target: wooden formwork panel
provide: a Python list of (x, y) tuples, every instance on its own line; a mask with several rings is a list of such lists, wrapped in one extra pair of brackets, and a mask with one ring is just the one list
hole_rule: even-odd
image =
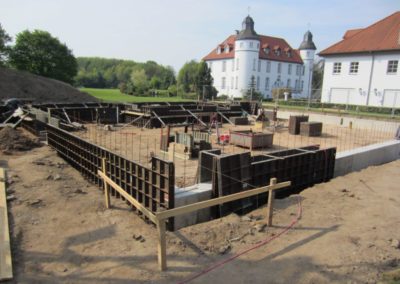
[(307, 122), (309, 118), (309, 116), (306, 116), (300, 115), (298, 116), (290, 116), (289, 119), (289, 133), (293, 135), (298, 135), (300, 132), (300, 123), (303, 122)]
[[(129, 194), (153, 213), (167, 209), (174, 208), (174, 187), (175, 181), (174, 164), (152, 156), (151, 165), (151, 169), (129, 160), (106, 149), (93, 144), (86, 141), (65, 131), (55, 128), (51, 126), (47, 126), (47, 133), (48, 145), (52, 147), (67, 161), (75, 168), (80, 171), (83, 176), (103, 189), (103, 180), (98, 176), (97, 171), (101, 170), (103, 158), (106, 162), (106, 175), (122, 188)], [(111, 188), (111, 195), (115, 197), (125, 199), (120, 194)], [(173, 231), (173, 218), (168, 221), (168, 228)]]

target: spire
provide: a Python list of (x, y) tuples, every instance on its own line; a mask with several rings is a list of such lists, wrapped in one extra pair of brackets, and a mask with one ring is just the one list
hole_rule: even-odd
[(304, 35), (303, 40), (299, 48), (299, 50), (308, 50), (306, 49), (312, 50), (316, 50), (316, 47), (312, 39), (313, 37), (312, 33), (308, 30)]
[(259, 37), (255, 31), (254, 28), (254, 22), (252, 18), (249, 15), (243, 20), (242, 25), (242, 29), (239, 33), (236, 38), (236, 40), (251, 39), (259, 39)]

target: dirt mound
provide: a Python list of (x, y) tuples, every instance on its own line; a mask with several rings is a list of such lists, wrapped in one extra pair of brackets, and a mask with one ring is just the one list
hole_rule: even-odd
[(10, 98), (16, 98), (32, 100), (36, 103), (47, 103), (54, 102), (52, 103), (72, 102), (70, 103), (79, 102), (96, 102), (97, 100), (88, 94), (80, 91), (70, 85), (60, 81), (35, 75), (25, 72), (4, 68), (0, 68), (0, 100), (4, 100)]
[(0, 150), (2, 151), (9, 152), (14, 150), (17, 151), (26, 151), (36, 147), (40, 147), (41, 145), (38, 140), (33, 140), (25, 136), (21, 131), (14, 129), (10, 127), (6, 127), (1, 130), (0, 131)]

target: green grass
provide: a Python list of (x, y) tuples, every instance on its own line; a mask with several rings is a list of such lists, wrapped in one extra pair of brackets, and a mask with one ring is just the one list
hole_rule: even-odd
[(144, 97), (127, 95), (122, 93), (117, 89), (106, 89), (86, 88), (80, 88), (80, 90), (89, 94), (98, 99), (103, 101), (116, 102), (133, 102), (131, 103), (140, 102), (170, 102), (191, 101), (187, 99), (183, 99), (180, 97)]

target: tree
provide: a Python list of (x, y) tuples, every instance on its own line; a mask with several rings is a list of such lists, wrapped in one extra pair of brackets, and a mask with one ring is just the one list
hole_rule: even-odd
[(15, 46), (11, 49), (10, 56), (10, 64), (17, 69), (27, 71), (39, 75), (63, 81), (68, 83), (72, 83), (75, 75), (77, 74), (77, 62), (71, 51), (66, 45), (61, 43), (57, 38), (51, 36), (51, 34), (45, 31), (37, 30), (32, 32), (25, 30), (17, 35)]
[(198, 95), (199, 96), (204, 98), (205, 99), (211, 99), (215, 97), (216, 97), (217, 93), (215, 92), (215, 88), (212, 87), (213, 83), (213, 78), (211, 74), (211, 70), (208, 66), (204, 61), (201, 61), (198, 65), (197, 69), (196, 80), (196, 91)]
[(199, 63), (194, 60), (185, 63), (178, 73), (178, 78), (177, 80), (179, 85), (182, 86), (185, 92), (195, 91), (196, 80), (198, 69), (198, 64)]
[(256, 81), (254, 76), (255, 75), (251, 76), (248, 88), (245, 92), (243, 96), (243, 99), (253, 101), (260, 100), (264, 97), (263, 96), (260, 92), (255, 91), (256, 83)]
[(149, 88), (149, 83), (144, 69), (140, 68), (141, 69), (136, 69), (132, 72), (131, 77), (131, 82), (132, 82), (134, 87), (137, 94), (141, 94), (148, 90)]
[(11, 38), (2, 27), (0, 22), (0, 66), (4, 66), (8, 56), (10, 49), (7, 44), (11, 41)]

